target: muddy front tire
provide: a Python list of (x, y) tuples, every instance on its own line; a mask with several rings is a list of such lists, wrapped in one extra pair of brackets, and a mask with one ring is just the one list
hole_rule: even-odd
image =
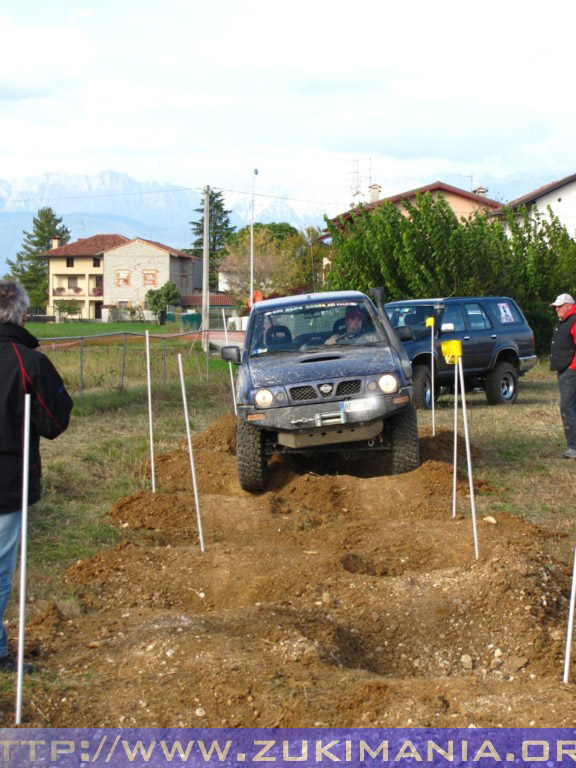
[(237, 464), (239, 481), (242, 489), (251, 492), (257, 492), (265, 490), (268, 478), (268, 463), (265, 450), (265, 432), (240, 418), (237, 427)]
[(417, 412), (414, 406), (410, 404), (389, 418), (389, 423), (392, 459), (391, 464), (392, 474), (399, 474), (415, 470), (420, 466)]

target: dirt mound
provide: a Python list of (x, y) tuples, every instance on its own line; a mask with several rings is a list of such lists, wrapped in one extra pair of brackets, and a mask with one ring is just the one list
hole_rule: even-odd
[[(253, 496), (240, 490), (236, 474), (234, 418), (230, 415), (193, 439), (205, 549), (200, 550), (188, 450), (178, 450), (157, 459), (157, 493), (140, 492), (118, 501), (108, 512), (110, 523), (129, 533), (129, 539), (71, 567), (64, 575), (78, 602), (74, 616), (48, 605), (31, 623), (29, 637), (44, 666), (67, 680), (66, 695), (38, 685), (26, 719), (28, 725), (75, 726), (239, 727), (354, 726), (572, 726), (576, 716), (576, 703), (570, 690), (560, 684), (569, 577), (551, 557), (549, 536), (540, 529), (503, 514), (478, 521), (480, 558), (475, 560), (466, 475), (457, 476), (458, 514), (452, 518), (452, 433), (422, 436), (423, 466), (407, 475), (389, 476), (363, 462), (354, 473), (351, 464), (272, 462), (270, 490)], [(86, 680), (98, 680), (88, 693)]]

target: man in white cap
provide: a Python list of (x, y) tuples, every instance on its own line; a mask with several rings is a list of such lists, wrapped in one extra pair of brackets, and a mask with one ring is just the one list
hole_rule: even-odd
[(558, 322), (553, 333), (550, 361), (550, 369), (557, 372), (557, 376), (560, 396), (560, 411), (567, 447), (561, 456), (571, 459), (576, 459), (576, 302), (570, 294), (564, 293), (558, 296), (550, 306), (555, 308), (558, 318)]

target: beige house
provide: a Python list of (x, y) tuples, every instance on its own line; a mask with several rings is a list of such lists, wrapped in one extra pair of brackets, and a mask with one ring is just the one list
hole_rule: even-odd
[(436, 181), (430, 184), (408, 191), (396, 194), (383, 199), (379, 199), (380, 185), (373, 184), (370, 188), (370, 202), (362, 203), (362, 207), (355, 206), (330, 220), (338, 227), (342, 220), (351, 220), (363, 210), (369, 211), (388, 202), (394, 204), (404, 215), (408, 215), (403, 205), (404, 201), (415, 203), (418, 196), (428, 193), (434, 198), (442, 196), (458, 218), (468, 218), (478, 210), (491, 211), (499, 209), (502, 204), (487, 197), (485, 188), (479, 188), (471, 192), (453, 186), (440, 181)]
[(93, 236), (62, 246), (55, 240), (51, 251), (46, 252), (49, 263), (49, 297), (48, 314), (57, 314), (57, 306), (54, 302), (60, 299), (75, 299), (83, 303), (81, 316), (85, 319), (107, 319), (110, 308), (127, 309), (145, 304), (145, 296), (148, 290), (160, 288), (167, 282), (173, 282), (182, 294), (190, 294), (202, 289), (202, 260), (189, 254), (162, 244), (140, 238), (129, 239), (121, 235), (111, 234)]

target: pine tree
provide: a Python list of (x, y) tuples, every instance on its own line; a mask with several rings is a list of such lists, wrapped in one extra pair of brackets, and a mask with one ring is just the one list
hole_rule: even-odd
[(37, 216), (33, 220), (33, 228), (32, 232), (23, 231), (24, 237), (22, 248), (13, 260), (7, 259), (11, 277), (21, 282), (25, 287), (29, 295), (31, 307), (45, 307), (48, 300), (48, 259), (44, 252), (51, 250), (52, 238), (59, 238), (61, 246), (69, 242), (71, 234), (69, 229), (62, 224), (62, 219), (57, 217), (53, 210), (49, 207), (39, 209)]
[[(209, 190), (209, 253), (210, 257), (209, 274), (209, 283), (211, 288), (216, 288), (218, 283), (218, 274), (220, 263), (226, 255), (226, 244), (228, 240), (235, 231), (235, 227), (230, 224), (229, 216), (231, 211), (225, 210), (224, 205), (223, 193)], [(202, 216), (195, 222), (190, 222), (194, 239), (191, 248), (186, 250), (202, 259), (203, 255), (204, 219), (204, 208), (200, 207), (194, 210)]]

